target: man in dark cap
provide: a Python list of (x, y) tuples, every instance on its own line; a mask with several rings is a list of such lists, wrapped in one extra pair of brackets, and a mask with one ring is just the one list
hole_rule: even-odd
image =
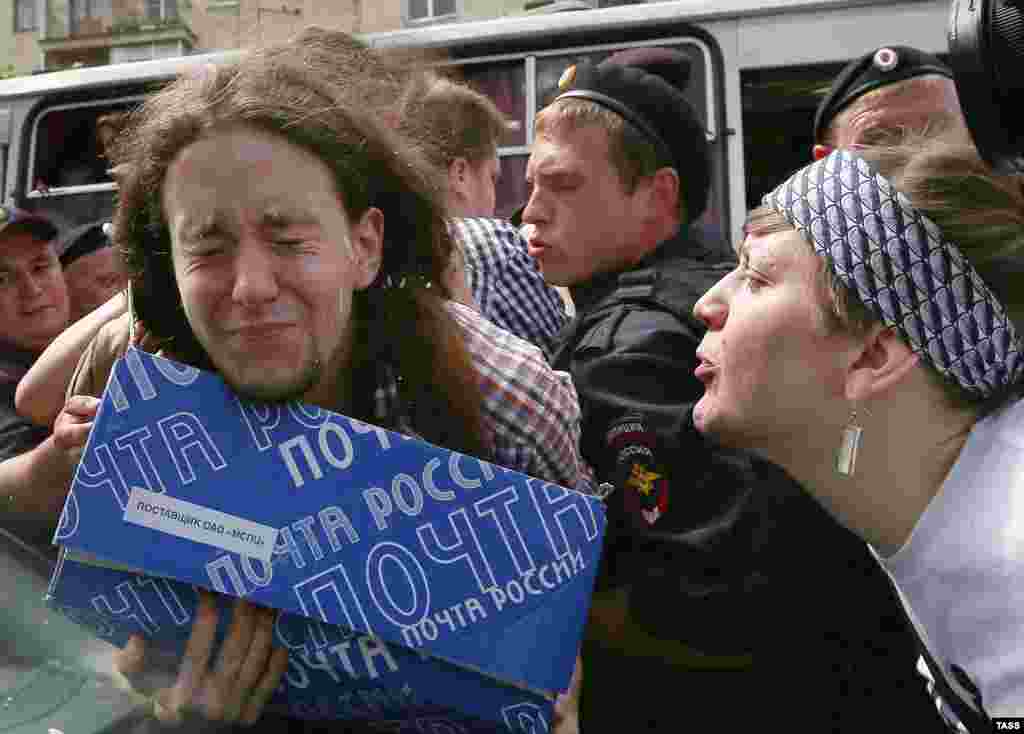
[(39, 491), (47, 486), (66, 487), (72, 476), (63, 450), (58, 449), (49, 429), (36, 426), (17, 414), (14, 405), (15, 389), (18, 381), (39, 354), (68, 324), (68, 297), (59, 262), (51, 243), (57, 232), (53, 224), (44, 218), (8, 205), (0, 206), (0, 527), (39, 548), (48, 549), (53, 528), (46, 519), (57, 515), (61, 507), (41, 504), (40, 499), (50, 493)]
[(816, 160), (825, 157), (835, 149), (861, 144), (880, 143), (893, 138), (903, 130), (949, 134), (970, 141), (962, 114), (951, 69), (937, 57), (910, 47), (900, 46), (883, 46), (853, 61), (842, 70), (821, 102), (815, 115), (813, 156)]
[(73, 229), (58, 244), (57, 249), (67, 285), (71, 307), (71, 322), (76, 321), (105, 303), (126, 285), (126, 275), (117, 258), (106, 229), (110, 225), (103, 222), (93, 222)]
[[(526, 177), (533, 189), (522, 218), (528, 229), (528, 246), (549, 283), (569, 287), (578, 312), (555, 352), (554, 367), (571, 373), (579, 393), (583, 417), (582, 452), (608, 487), (609, 533), (584, 654), (582, 725), (584, 731), (677, 731), (684, 712), (680, 702), (657, 691), (679, 690), (713, 708), (726, 706), (748, 683), (749, 652), (757, 623), (744, 611), (754, 605), (760, 582), (752, 567), (752, 535), (735, 527), (751, 488), (749, 461), (744, 456), (709, 445), (688, 424), (689, 409), (702, 393), (695, 352), (705, 329), (690, 315), (697, 298), (734, 265), (692, 237), (691, 225), (704, 211), (709, 189), (709, 160), (705, 128), (683, 95), (690, 65), (685, 55), (666, 49), (646, 48), (613, 55), (601, 63), (570, 67), (560, 81), (561, 94), (538, 115)], [(706, 668), (733, 668), (733, 677), (693, 673)]]

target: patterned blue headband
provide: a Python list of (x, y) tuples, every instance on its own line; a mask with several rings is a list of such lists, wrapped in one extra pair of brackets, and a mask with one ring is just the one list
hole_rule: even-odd
[(847, 150), (839, 150), (798, 172), (763, 198), (763, 203), (783, 215), (787, 221), (810, 240), (817, 254), (829, 257), (836, 275), (889, 327), (895, 328), (914, 351), (932, 364), (939, 373), (971, 392), (985, 398), (1017, 380), (1023, 368), (1022, 344), (1000, 301), (955, 244), (946, 240), (936, 224), (920, 212), (887, 179), (873, 172), (867, 162)]

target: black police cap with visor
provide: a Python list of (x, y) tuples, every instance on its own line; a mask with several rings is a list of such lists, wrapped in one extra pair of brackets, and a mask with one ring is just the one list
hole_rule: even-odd
[(619, 115), (651, 142), (656, 149), (659, 165), (674, 167), (679, 177), (688, 223), (700, 217), (706, 207), (710, 182), (709, 153), (705, 127), (684, 95), (690, 74), (690, 61), (683, 53), (663, 48), (635, 48), (616, 53), (598, 64), (586, 62), (567, 69), (559, 85), (564, 90), (555, 100), (584, 99), (601, 106)]
[(840, 112), (866, 93), (894, 83), (926, 75), (937, 75), (952, 79), (953, 75), (951, 69), (935, 56), (911, 47), (901, 46), (887, 46), (876, 49), (849, 63), (834, 80), (829, 91), (819, 104), (814, 121), (814, 137), (816, 143), (823, 143), (825, 134), (830, 124)]

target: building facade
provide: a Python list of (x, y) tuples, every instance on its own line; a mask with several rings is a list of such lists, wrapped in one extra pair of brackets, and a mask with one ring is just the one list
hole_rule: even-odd
[(638, 0), (9, 0), (0, 4), (10, 8), (11, 18), (2, 18), (7, 11), (0, 9), (0, 77), (52, 70), (165, 57), (237, 48), (287, 38), (306, 25), (317, 25), (357, 33), (369, 33), (439, 23), (478, 20), (528, 12), (581, 9), (633, 2)]

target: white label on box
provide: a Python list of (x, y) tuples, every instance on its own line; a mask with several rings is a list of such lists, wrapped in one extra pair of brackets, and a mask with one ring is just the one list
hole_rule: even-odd
[(278, 533), (277, 529), (199, 505), (136, 487), (131, 492), (124, 516), (124, 521), (254, 558), (269, 565)]

